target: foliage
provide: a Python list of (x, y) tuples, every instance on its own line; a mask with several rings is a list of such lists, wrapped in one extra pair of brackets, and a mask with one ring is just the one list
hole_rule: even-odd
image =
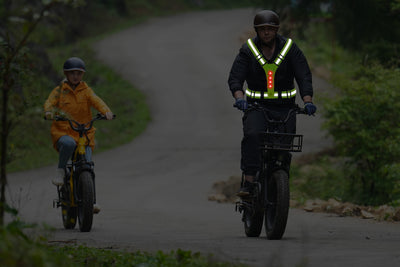
[[(9, 149), (9, 144), (8, 139), (14, 125), (16, 125), (15, 116), (21, 116), (26, 105), (23, 83), (29, 83), (27, 74), (30, 67), (26, 45), (29, 38), (36, 28), (38, 24), (58, 1), (53, 0), (40, 2), (33, 5), (24, 1), (17, 1), (13, 2), (7, 1), (2, 4), (0, 11), (4, 16), (0, 30), (0, 53), (1, 57), (0, 66), (0, 72), (1, 82), (0, 86), (1, 92), (1, 120), (0, 124), (1, 128), (0, 163), (1, 178), (0, 201), (0, 225), (3, 225), (5, 207), (6, 203), (5, 196), (5, 187), (7, 183), (6, 174), (6, 167), (8, 159)], [(25, 9), (20, 9), (20, 4), (26, 4)], [(59, 1), (63, 3), (69, 3), (69, 1)], [(19, 5), (15, 6), (16, 2)]]
[(188, 266), (197, 267), (208, 266), (212, 267), (245, 266), (243, 265), (217, 261), (211, 254), (209, 257), (205, 257), (198, 253), (179, 249), (168, 253), (157, 251), (156, 253), (140, 252), (125, 252), (102, 249), (97, 249), (79, 246), (77, 247), (52, 247), (52, 249), (57, 254), (64, 255), (68, 255), (69, 260), (76, 266), (164, 266), (168, 267), (181, 266)]
[(400, 166), (400, 128), (400, 117), (396, 114), (400, 107), (400, 92), (396, 89), (399, 83), (399, 71), (394, 69), (385, 69), (379, 65), (372, 67), (356, 66), (351, 73), (347, 73), (345, 77), (335, 79), (342, 82), (335, 84), (341, 89), (336, 99), (327, 102), (324, 106), (325, 110), (324, 114), (327, 120), (326, 126), (330, 134), (334, 137), (336, 146), (341, 155), (349, 158), (348, 174), (352, 182), (350, 190), (355, 195), (364, 203), (378, 204), (387, 203), (400, 198), (399, 184), (400, 180), (400, 173), (396, 173)]
[(37, 228), (37, 225), (24, 223), (18, 219), (18, 211), (17, 211), (6, 206), (6, 211), (13, 219), (7, 224), (0, 226), (0, 266), (47, 266), (67, 266), (69, 265), (64, 264), (61, 258), (57, 260), (52, 253), (49, 252), (44, 244), (44, 237), (38, 234), (35, 238), (26, 233)]
[(390, 66), (392, 64), (399, 65), (400, 49), (399, 40), (400, 42), (400, 20), (399, 13), (396, 9), (397, 0), (356, 0), (352, 1), (342, 0), (334, 0), (333, 21), (337, 39), (342, 46), (354, 50), (363, 51), (364, 57), (368, 55), (371, 58), (379, 60), (383, 64)]
[(336, 42), (342, 47), (347, 50), (357, 52), (361, 58), (379, 62), (386, 67), (400, 66), (400, 4), (399, 0), (304, 0), (300, 1), (291, 1), (291, 4), (286, 4), (286, 8), (289, 9), (290, 22), (292, 30), (301, 38), (307, 38), (305, 35), (309, 25), (319, 24), (322, 23), (327, 25), (327, 30), (332, 35), (330, 39)]
[(327, 200), (331, 198), (339, 199), (345, 201), (354, 202), (355, 198), (351, 195), (347, 189), (349, 186), (349, 180), (343, 167), (345, 163), (343, 159), (337, 157), (330, 151), (324, 151), (315, 155), (299, 161), (295, 160), (291, 170), (291, 180), (292, 198), (301, 201), (317, 198)]
[(211, 255), (207, 257), (203, 256), (199, 253), (179, 249), (168, 253), (158, 251), (154, 253), (140, 252), (142, 251), (131, 252), (103, 249), (91, 248), (83, 246), (49, 246), (45, 235), (50, 229), (44, 228), (34, 224), (28, 224), (23, 222), (18, 219), (18, 211), (8, 208), (7, 211), (13, 219), (6, 225), (0, 227), (0, 266), (14, 267), (21, 266), (41, 267), (44, 266), (54, 267), (85, 266), (164, 266), (168, 267), (181, 266), (205, 267), (208, 266), (214, 267), (245, 266), (243, 265), (219, 261)]
[[(375, 205), (382, 204), (397, 203), (400, 198), (400, 178), (398, 174), (399, 162), (399, 118), (396, 114), (399, 107), (400, 94), (397, 89), (400, 83), (399, 70), (395, 67), (388, 67), (392, 64), (382, 65), (376, 60), (362, 56), (365, 52), (361, 49), (357, 52), (344, 49), (330, 33), (332, 33), (332, 24), (321, 23), (319, 24), (310, 24), (305, 35), (305, 41), (298, 42), (314, 66), (322, 66), (326, 72), (330, 72), (330, 81), (335, 88), (322, 97), (321, 93), (317, 96), (321, 101), (323, 105), (321, 109), (326, 122), (326, 128), (335, 141), (335, 148), (340, 152), (339, 156), (343, 159), (340, 164), (331, 169), (328, 164), (320, 163), (316, 164), (327, 172), (318, 174), (319, 178), (307, 176), (312, 180), (319, 179), (318, 183), (327, 184), (327, 179), (341, 183), (342, 193), (333, 186), (331, 188), (321, 185), (319, 193), (324, 196), (336, 197), (361, 204)], [(344, 175), (343, 179), (334, 175), (331, 170), (337, 171), (339, 175)], [(309, 187), (316, 189), (316, 185), (310, 182)], [(321, 197), (317, 194), (312, 197)]]

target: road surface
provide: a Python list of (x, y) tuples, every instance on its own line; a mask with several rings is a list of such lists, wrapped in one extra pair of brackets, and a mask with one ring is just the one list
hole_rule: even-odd
[[(152, 120), (145, 132), (129, 144), (94, 156), (97, 178), (97, 194), (102, 210), (94, 219), (93, 231), (86, 233), (63, 229), (59, 209), (52, 209), (52, 201), (56, 196), (56, 190), (50, 181), (55, 172), (56, 165), (9, 175), (10, 184), (8, 190), (11, 202), (20, 209), (23, 220), (44, 223), (57, 229), (50, 236), (50, 240), (56, 242), (73, 242), (97, 247), (148, 251), (185, 249), (214, 255), (217, 259), (243, 263), (256, 266), (400, 266), (400, 224), (394, 223), (378, 222), (356, 218), (345, 218), (327, 214), (309, 213), (291, 208), (286, 232), (282, 240), (270, 241), (265, 238), (245, 238), (240, 214), (234, 212), (234, 205), (209, 202), (207, 197), (214, 182), (228, 179), (232, 175), (240, 175), (239, 165), (241, 132), (241, 113), (232, 108), (233, 100), (227, 87), (228, 72), (241, 43), (238, 37), (251, 27), (254, 12), (251, 8), (238, 10), (202, 12), (152, 19), (142, 24), (113, 35), (97, 43), (95, 47), (99, 58), (145, 93), (152, 115)], [(298, 123), (298, 132), (305, 134), (305, 152), (314, 152), (330, 145), (320, 130), (321, 118), (301, 116)], [(324, 81), (314, 76), (315, 102), (318, 106), (318, 94), (330, 89)]]

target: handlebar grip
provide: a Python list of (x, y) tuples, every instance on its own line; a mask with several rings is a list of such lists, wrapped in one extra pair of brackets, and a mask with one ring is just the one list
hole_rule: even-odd
[(306, 114), (307, 113), (304, 108), (299, 108), (297, 112), (299, 114)]
[(65, 118), (57, 115), (53, 116), (53, 118), (49, 119), (45, 116), (43, 116), (43, 119), (46, 120), (50, 120), (54, 121), (52, 120), (59, 121), (65, 121), (69, 120)]
[[(98, 118), (96, 119), (102, 120), (106, 120), (106, 116), (104, 114), (98, 113), (96, 117)], [(116, 117), (115, 113), (114, 115), (113, 113), (113, 119), (117, 118)]]

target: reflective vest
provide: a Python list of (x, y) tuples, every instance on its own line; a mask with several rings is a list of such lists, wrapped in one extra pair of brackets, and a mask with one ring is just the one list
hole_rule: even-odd
[(257, 60), (263, 68), (266, 75), (267, 85), (267, 92), (261, 91), (254, 91), (250, 89), (246, 89), (246, 95), (251, 98), (260, 99), (278, 99), (279, 95), (283, 98), (288, 98), (295, 97), (296, 93), (296, 88), (287, 91), (275, 92), (274, 87), (275, 89), (275, 74), (279, 66), (284, 59), (291, 47), (292, 43), (293, 43), (291, 39), (287, 39), (287, 40), (283, 48), (272, 64), (267, 64), (266, 60), (257, 48), (252, 39), (248, 39), (247, 44), (250, 49)]

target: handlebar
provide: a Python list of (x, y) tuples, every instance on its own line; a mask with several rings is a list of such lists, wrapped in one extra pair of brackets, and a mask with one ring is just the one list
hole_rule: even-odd
[[(53, 120), (58, 121), (68, 121), (70, 125), (70, 126), (73, 130), (78, 132), (80, 133), (84, 133), (90, 130), (93, 126), (94, 121), (101, 120), (106, 120), (106, 116), (100, 113), (99, 113), (88, 122), (82, 124), (72, 119), (67, 118), (62, 116), (56, 115)], [(113, 118), (113, 120), (116, 116), (114, 113)], [(43, 119), (47, 120), (46, 117)]]
[[(281, 123), (285, 124), (289, 119), (292, 115), (297, 114), (304, 114), (306, 115), (307, 113), (305, 109), (298, 106), (300, 105), (296, 104), (293, 108), (289, 109), (289, 111), (285, 119), (277, 121), (277, 120), (272, 119), (267, 115), (269, 114), (271, 110), (263, 106), (256, 102), (247, 104), (249, 105), (247, 109), (243, 112), (245, 113), (255, 110), (262, 111), (265, 115), (267, 122), (272, 123)], [(236, 103), (232, 105), (235, 107), (237, 107)]]

